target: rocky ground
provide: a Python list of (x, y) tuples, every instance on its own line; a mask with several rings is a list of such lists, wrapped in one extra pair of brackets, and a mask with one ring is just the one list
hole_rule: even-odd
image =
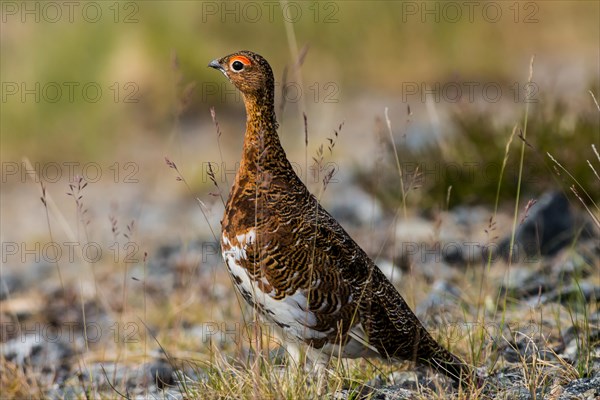
[[(510, 264), (508, 250), (511, 217), (505, 211), (491, 221), (491, 211), (481, 207), (460, 207), (435, 215), (420, 216), (414, 213), (396, 223), (358, 188), (349, 185), (344, 196), (333, 196), (326, 204), (398, 287), (427, 327), (477, 365), (486, 382), (480, 398), (531, 399), (596, 399), (600, 397), (600, 248), (598, 231), (576, 204), (557, 192), (545, 193), (527, 212), (518, 225), (515, 250)], [(250, 354), (247, 344), (239, 340), (240, 309), (220, 260), (218, 245), (208, 234), (206, 240), (172, 241), (167, 238), (148, 251), (138, 252), (136, 263), (98, 263), (91, 272), (81, 259), (64, 268), (61, 285), (55, 265), (44, 259), (26, 264), (23, 270), (6, 266), (2, 273), (0, 287), (3, 397), (88, 398), (190, 398), (189, 387), (210, 388), (215, 351), (232, 359)], [(331, 399), (414, 399), (452, 396), (455, 389), (426, 369), (403, 366), (395, 369), (388, 367), (330, 392)], [(120, 227), (122, 238), (135, 229), (115, 223)], [(213, 387), (208, 397), (229, 396)], [(275, 363), (281, 356), (275, 344), (271, 353)], [(469, 350), (467, 337), (474, 338)], [(141, 218), (153, 218), (151, 212)]]

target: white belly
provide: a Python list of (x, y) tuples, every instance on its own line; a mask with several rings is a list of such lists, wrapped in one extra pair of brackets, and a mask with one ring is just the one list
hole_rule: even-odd
[[(283, 329), (285, 335), (284, 340), (300, 340), (319, 339), (325, 337), (328, 332), (321, 332), (310, 328), (316, 324), (315, 315), (307, 310), (307, 297), (300, 289), (280, 300), (274, 299), (274, 290), (270, 293), (264, 293), (256, 281), (250, 278), (246, 270), (240, 262), (246, 258), (246, 247), (256, 239), (255, 230), (249, 230), (247, 233), (236, 237), (238, 245), (233, 245), (232, 241), (223, 233), (222, 240), (223, 258), (233, 278), (235, 284), (244, 297), (250, 297), (253, 303), (260, 306), (259, 310), (264, 309), (263, 316)], [(262, 277), (264, 283), (270, 286), (266, 278)]]

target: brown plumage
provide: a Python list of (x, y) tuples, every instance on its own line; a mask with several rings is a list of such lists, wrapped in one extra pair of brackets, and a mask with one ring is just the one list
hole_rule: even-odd
[(264, 58), (250, 51), (241, 51), (210, 62), (209, 66), (221, 71), (242, 93), (247, 113), (247, 119), (242, 158), (226, 207), (222, 225), (222, 253), (234, 283), (246, 300), (270, 321), (283, 328), (287, 338), (307, 344), (314, 358), (327, 358), (331, 355), (351, 358), (364, 357), (410, 360), (426, 364), (462, 383), (469, 383), (474, 375), (470, 367), (436, 342), (418, 320), (399, 293), (374, 263), (327, 211), (323, 209), (293, 170), (279, 141), (274, 106), (274, 80), (271, 68)]

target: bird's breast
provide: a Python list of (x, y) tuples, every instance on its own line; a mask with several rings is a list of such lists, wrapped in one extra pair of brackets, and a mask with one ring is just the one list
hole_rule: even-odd
[(250, 256), (256, 250), (251, 248), (256, 245), (256, 229), (250, 229), (234, 235), (223, 232), (221, 243), (223, 257), (234, 284), (246, 301), (268, 320), (279, 326), (290, 339), (306, 341), (317, 341), (328, 336), (329, 332), (318, 331), (312, 328), (317, 324), (317, 316), (310, 310), (308, 305), (309, 301), (306, 291), (300, 288), (290, 290), (283, 293), (277, 293), (260, 267), (261, 261)]

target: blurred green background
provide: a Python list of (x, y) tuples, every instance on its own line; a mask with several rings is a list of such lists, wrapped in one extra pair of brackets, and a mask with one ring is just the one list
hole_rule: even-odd
[[(1, 71), (2, 76), (1, 147), (2, 161), (20, 161), (24, 156), (35, 162), (135, 159), (139, 153), (157, 161), (142, 168), (162, 167), (162, 157), (175, 151), (181, 158), (210, 154), (215, 162), (216, 138), (208, 107), (214, 106), (222, 126), (226, 161), (234, 163), (240, 150), (244, 114), (241, 102), (221, 75), (206, 67), (209, 61), (240, 49), (252, 49), (268, 58), (280, 83), (284, 69), (295, 64), (295, 48), (309, 47), (300, 71), (301, 81), (290, 71), (287, 78), (302, 88), (304, 96), (298, 102), (289, 102), (279, 116), (283, 122), (281, 136), (291, 156), (304, 160), (302, 112), (307, 112), (311, 134), (316, 137), (307, 150), (311, 155), (343, 120), (344, 126), (335, 156), (367, 169), (358, 179), (368, 180), (377, 147), (376, 122), (387, 106), (404, 160), (451, 157), (455, 160), (501, 161), (512, 127), (523, 122), (530, 56), (535, 55), (534, 86), (529, 142), (535, 150), (531, 159), (545, 158), (548, 150), (585, 181), (593, 178), (584, 160), (594, 157), (590, 145), (598, 142), (598, 114), (588, 90), (598, 95), (599, 73), (600, 7), (597, 1), (483, 2), (422, 2), (376, 1), (272, 2), (126, 1), (80, 3), (2, 2)], [(436, 202), (443, 198), (449, 184), (453, 184), (458, 201), (494, 198), (496, 181), (464, 189), (472, 194), (460, 196), (460, 182), (437, 182)], [(467, 88), (476, 84), (503, 88), (500, 101), (490, 101), (477, 88), (473, 99), (466, 98)], [(538, 167), (538, 187), (553, 181), (551, 169)], [(441, 90), (440, 98), (432, 97), (434, 113), (422, 93), (427, 87)], [(434, 141), (431, 152), (419, 136), (435, 138), (437, 133), (445, 139)], [(186, 149), (199, 137), (208, 138), (203, 149)], [(458, 102), (452, 90), (457, 86), (464, 91)], [(195, 174), (192, 181), (207, 183)], [(417, 85), (418, 94), (406, 94)], [(393, 163), (388, 165), (392, 175), (396, 173)], [(588, 187), (596, 195), (598, 187)]]

